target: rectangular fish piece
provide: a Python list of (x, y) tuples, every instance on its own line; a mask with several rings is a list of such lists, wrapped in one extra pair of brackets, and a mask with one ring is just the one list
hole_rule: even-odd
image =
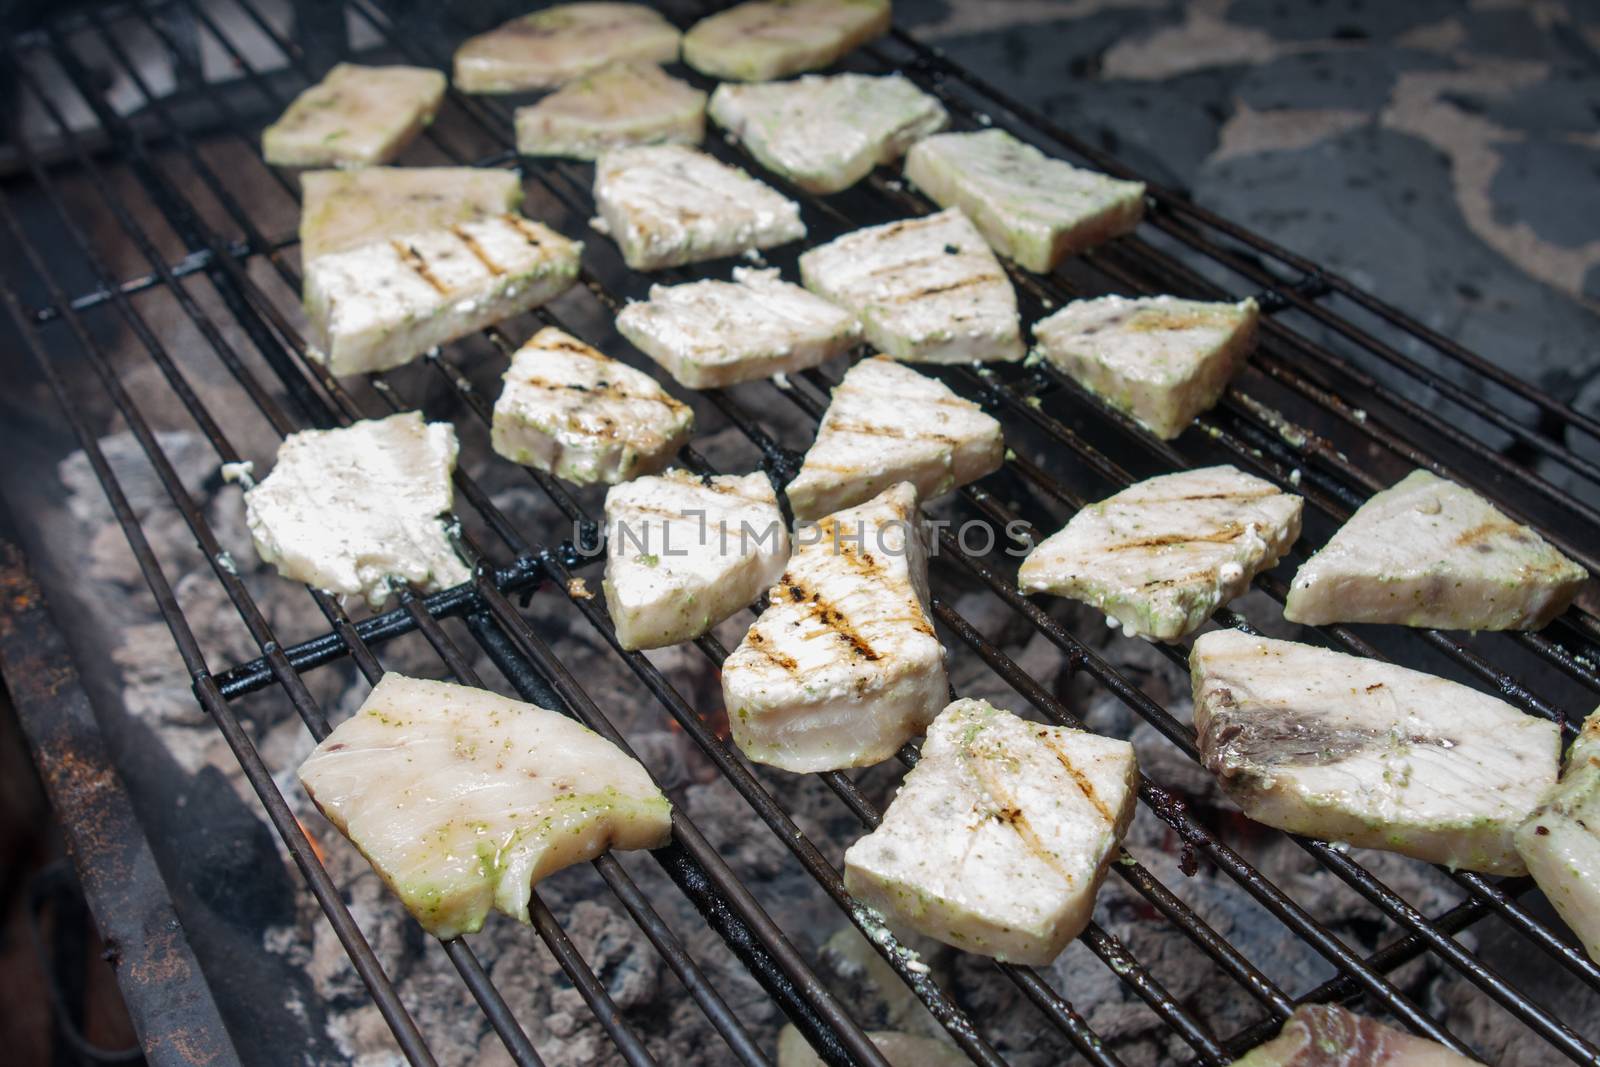
[(1558, 785), (1518, 830), (1515, 844), (1541, 891), (1578, 938), (1592, 960), (1600, 963), (1600, 709), (1589, 716), (1571, 747)]
[(701, 19), (683, 38), (683, 58), (687, 64), (702, 73), (726, 81), (768, 81), (827, 66), (840, 57), (890, 30), (890, 0), (750, 0)]
[(376, 164), (390, 161), (431, 122), (438, 109), (446, 87), (445, 75), (435, 70), (403, 66), (371, 67), (342, 63), (333, 67), (321, 82), (301, 92), (277, 121), (262, 131), (262, 150), (267, 163), (277, 166), (318, 167)]
[(699, 145), (704, 135), (707, 94), (671, 77), (654, 63), (632, 61), (609, 64), (582, 76), (530, 106), (515, 110), (515, 128), (518, 153), (530, 156), (548, 156), (592, 160), (610, 149), (634, 145), (672, 143)]
[(374, 167), (351, 170), (318, 170), (301, 173), (302, 209), (299, 231), (302, 260), (305, 264), (327, 253), (343, 251), (404, 234), (445, 228), (486, 217), (518, 212), (523, 198), (521, 175), (514, 170), (468, 167)]
[(555, 5), (511, 20), (494, 29), (466, 40), (454, 55), (454, 85), (465, 93), (508, 93), (557, 87), (609, 63), (630, 60), (664, 64), (678, 59), (681, 33), (653, 8), (644, 4), (609, 2), (580, 2)]
[(567, 289), (577, 277), (581, 245), (538, 223), (510, 213), (434, 230), (420, 231), (313, 259), (305, 268), (305, 311), (310, 322), (314, 356), (326, 364), (332, 374), (341, 376), (389, 369), (409, 362), (429, 350), (544, 303)]

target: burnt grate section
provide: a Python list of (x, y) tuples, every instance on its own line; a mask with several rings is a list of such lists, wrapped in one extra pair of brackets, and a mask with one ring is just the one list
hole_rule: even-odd
[[(570, 538), (532, 539), (462, 464), (463, 547), (479, 565), (469, 585), (428, 596), (404, 593), (396, 610), (356, 621), (328, 596), (308, 590), (327, 632), (304, 641), (282, 642), (165, 454), (160, 439), (98, 337), (91, 316), (105, 308), (133, 333), (156, 372), (225, 464), (243, 458), (231, 435), (241, 411), (219, 411), (195, 388), (162, 328), (140, 312), (139, 293), (166, 290), (244, 395), (233, 398), (276, 435), (450, 401), (470, 421), (486, 425), (489, 406), (472, 381), (486, 359), (501, 364), (516, 345), (505, 327), (426, 358), (423, 376), (392, 372), (342, 384), (309, 361), (292, 307), (300, 281), (294, 236), (263, 232), (264, 196), (295, 199), (295, 182), (254, 155), (258, 131), (318, 69), (302, 43), (289, 39), (253, 0), (214, 5), (182, 0), (89, 11), (4, 47), (21, 86), (54, 122), (59, 165), (23, 138), (17, 155), (79, 261), (65, 279), (7, 192), (0, 216), (28, 278), (9, 271), (0, 298), (76, 432), (188, 668), (199, 703), (216, 722), (411, 1063), (435, 1059), (232, 705), (247, 694), (274, 691), (319, 739), (329, 726), (303, 675), (346, 658), (375, 682), (387, 642), (417, 633), (451, 677), (474, 684), (479, 675), (445, 624), (456, 619), (522, 697), (569, 713), (626, 748), (629, 742), (515, 599), (552, 600), (604, 642), (975, 1063), (1006, 1062), (954, 994), (846, 894), (827, 842), (813, 842), (717, 727), (651, 658), (619, 649), (604, 610), (579, 584), (596, 526), (591, 509), (553, 478), (529, 470), (531, 483), (572, 525)], [(1044, 277), (1011, 271), (1029, 321), (1066, 299), (1110, 290), (1214, 297), (1253, 291), (1271, 316), (1251, 372), (1177, 445), (1161, 443), (1047, 366), (940, 370), (945, 381), (1001, 417), (1010, 435), (1048, 444), (1052, 463), (1013, 455), (1004, 473), (960, 492), (960, 509), (1029, 544), (1038, 527), (1146, 474), (1223, 459), (1302, 493), (1328, 529), (1410, 464), (1474, 486), (1594, 570), (1600, 473), (1573, 444), (1600, 436), (1600, 427), (1333, 275), (1157, 187), (1142, 231)], [(1272, 1031), (1298, 1001), (1357, 998), (1461, 1052), (1471, 1048), (1392, 979), (1395, 969), (1425, 953), (1441, 961), (1560, 1055), (1591, 1063), (1600, 1050), (1576, 1029), (1600, 970), (1519, 902), (1531, 883), (1452, 873), (1464, 901), (1431, 918), (1342, 851), (1309, 839), (1294, 842), (1370, 904), (1393, 938), (1364, 958), (1158, 782), (1144, 781), (1140, 800), (1170, 825), (1180, 846), (1230, 878), (1274, 921), (1332, 964), (1338, 976), (1307, 993), (1289, 993), (1136, 858), (1125, 853), (1112, 870), (1260, 1009), (1260, 1022), (1237, 1034), (1217, 1034), (1111, 932), (1092, 924), (1083, 942), (1203, 1064), (1220, 1064)], [(856, 1021), (692, 819), (677, 811), (673, 844), (652, 858), (831, 1063), (884, 1063)], [(1322, 637), (1343, 650), (1438, 664), (1572, 730), (1599, 688), (1596, 617), (1577, 607), (1546, 632), (1464, 642), (1451, 634), (1387, 635), (1329, 626)], [(131, 430), (261, 655), (247, 664), (213, 667), (79, 405), (95, 386)], [(939, 568), (988, 593), (1190, 759), (1196, 755), (1192, 729), (1047, 610), (1015, 592), (1014, 573), (997, 548), (973, 553), (948, 530), (940, 535)], [(959, 129), (998, 123), (1050, 150), (1127, 177), (1125, 169), (899, 31), (848, 60), (863, 71), (901, 70), (948, 105)], [(767, 1059), (709, 977), (621, 864), (608, 855), (595, 869), (739, 1063)], [(834, 379), (816, 370), (771, 385), (701, 394), (779, 484), (793, 473), (797, 456), (771, 427), (773, 402), (814, 423)], [(1453, 936), (1491, 915), (1572, 977), (1572, 1003), (1548, 1004), (1529, 996)], [(425, 146), (440, 162), (512, 164), (510, 110), (502, 100), (453, 97)], [(629, 1065), (655, 1061), (536, 891), (534, 930)], [(1043, 719), (1082, 726), (1068, 705), (942, 595), (933, 606), (948, 643), (969, 649)], [(881, 172), (857, 190), (820, 201), (763, 174), (803, 205), (814, 240), (930, 207)], [(533, 316), (583, 337), (642, 288), (603, 242), (590, 242), (579, 298)], [(178, 24), (187, 24), (238, 65), (240, 92), (165, 95), (144, 77), (128, 43), (136, 34), (166, 49), (183, 81), (205, 82)], [(362, 0), (347, 11), (377, 44), (368, 55), (439, 66), (471, 27), (422, 25)], [(1122, 1062), (1071, 1001), (1035, 969), (994, 965), (1087, 1062)], [(465, 939), (443, 947), (514, 1063), (540, 1063), (533, 1043)], [(573, 233), (592, 212), (586, 166), (543, 162), (525, 169), (541, 200)], [(110, 262), (60, 193), (66, 173), (91, 185), (142, 263), (133, 273)], [(137, 192), (137, 204), (83, 132), (75, 131), (35, 71), (42, 60), (74, 86)], [(106, 55), (142, 95), (137, 116), (116, 111), (84, 58), (88, 48)], [(834, 773), (816, 776), (864, 828), (876, 824), (878, 808), (852, 777)], [(1483, 386), (1477, 392), (1403, 354), (1379, 329), (1399, 330)], [(1479, 424), (1506, 435), (1569, 477), (1561, 486), (1480, 440)], [(92, 376), (81, 384), (57, 370), (45, 331), (65, 329)], [(297, 81), (285, 83), (250, 58), (243, 32), (267, 40)], [(720, 665), (725, 649), (711, 636), (696, 643), (707, 671)], [(697, 444), (679, 458), (690, 470), (713, 470)], [(188, 111), (202, 112), (216, 137), (190, 132)], [(1508, 413), (1511, 398), (1536, 409), (1532, 425)], [(1256, 585), (1280, 601), (1284, 584), (1267, 575)], [(714, 154), (755, 169), (712, 137)], [(190, 281), (204, 279), (217, 300), (197, 298)], [(1249, 628), (1246, 617), (1227, 609), (1219, 622)], [(1181, 668), (1184, 649), (1159, 647)]]

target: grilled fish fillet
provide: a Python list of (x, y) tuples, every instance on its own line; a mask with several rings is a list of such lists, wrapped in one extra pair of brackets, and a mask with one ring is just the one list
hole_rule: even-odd
[(916, 141), (947, 126), (950, 118), (942, 105), (901, 75), (871, 76), (848, 73), (831, 76), (808, 75), (794, 81), (751, 85), (724, 83), (713, 92), (709, 108), (711, 119), (735, 136), (762, 166), (812, 193), (830, 194), (852, 186), (879, 165), (894, 162)]
[(662, 64), (678, 59), (680, 32), (650, 6), (630, 3), (582, 2), (557, 5), (511, 20), (493, 30), (466, 40), (455, 53), (453, 82), (458, 90), (470, 93), (502, 93), (557, 87), (611, 62), (628, 59)]
[(1513, 845), (1513, 833), (1555, 782), (1560, 733), (1553, 723), (1525, 715), (1501, 701), (1449, 681), (1404, 668), (1308, 646), (1223, 630), (1198, 637), (1189, 656), (1201, 759), (1250, 818), (1290, 832), (1393, 851), (1457, 869), (1509, 875), (1527, 873)]
[(1047, 965), (1089, 923), (1098, 886), (1132, 819), (1138, 778), (1134, 749), (1126, 742), (1027, 721), (980, 700), (959, 700), (947, 706), (930, 727), (918, 765), (908, 773), (879, 827), (845, 852), (845, 883), (853, 895), (894, 922), (958, 948), (1020, 964)]
[(1431, 1041), (1416, 1037), (1334, 1005), (1315, 1004), (1298, 1006), (1277, 1036), (1234, 1062), (1233, 1067), (1476, 1067), (1476, 1061), (1461, 1056)]
[(751, 0), (700, 20), (683, 38), (683, 60), (697, 71), (719, 79), (735, 81), (767, 81), (827, 66), (856, 47), (888, 31), (891, 17), (889, 0)]
[(867, 500), (899, 481), (912, 482), (922, 500), (931, 500), (998, 469), (1005, 458), (1002, 426), (974, 403), (955, 394), (942, 383), (880, 355), (860, 362), (833, 389), (831, 401), (800, 471), (786, 489), (796, 519), (813, 519)]
[(758, 180), (695, 149), (679, 145), (656, 145), (622, 148), (606, 152), (597, 160), (594, 195), (603, 228), (616, 240), (629, 267), (638, 270), (655, 270), (772, 247), (803, 238), (806, 232), (796, 204)]
[(883, 353), (905, 361), (946, 363), (1018, 360), (1024, 355), (1015, 294), (1002, 268), (971, 222), (957, 209), (858, 230), (805, 253), (799, 259), (804, 286), (827, 299), (855, 311), (863, 323), (866, 338)]
[(1037, 273), (1053, 270), (1061, 261), (1133, 230), (1144, 215), (1144, 183), (1120, 180), (1050, 158), (1036, 148), (997, 128), (977, 132), (940, 134), (918, 142), (906, 156), (905, 176), (942, 207), (961, 207), (998, 253)]
[(327, 253), (339, 252), (403, 234), (448, 228), (468, 221), (517, 212), (522, 201), (521, 175), (513, 170), (467, 167), (368, 167), (355, 170), (308, 171), (301, 175), (302, 209), (299, 231), (302, 260), (307, 263)]
[(1198, 629), (1217, 608), (1245, 592), (1254, 575), (1271, 568), (1300, 535), (1302, 499), (1227, 465), (1153, 477), (1077, 512), (1064, 529), (1039, 544), (1019, 569), (1019, 586), (1027, 593), (1043, 592), (1073, 598), (1101, 609), (1127, 633), (1172, 642)]
[(1580, 940), (1591, 959), (1600, 962), (1600, 709), (1589, 716), (1569, 752), (1559, 784), (1517, 831), (1516, 846), (1542, 892)]
[(327, 365), (331, 373), (341, 376), (389, 369), (412, 361), (424, 352), (542, 304), (566, 290), (577, 276), (582, 245), (536, 222), (510, 213), (440, 228), (415, 232), (319, 257), (306, 265), (304, 303), (314, 345), (311, 355)]
[[(870, 1031), (866, 1034), (892, 1067), (964, 1067), (972, 1062), (956, 1046), (944, 1040), (891, 1031)], [(786, 1024), (778, 1035), (777, 1067), (824, 1067), (824, 1062), (793, 1024)]]
[(798, 773), (881, 763), (926, 726), (946, 702), (948, 689), (943, 653), (928, 614), (927, 557), (917, 519), (916, 492), (903, 482), (862, 505), (833, 515), (799, 536), (786, 572), (770, 590), (770, 604), (723, 665), (722, 686), (734, 740), (749, 759)]
[(1314, 625), (1339, 622), (1384, 622), (1410, 626), (1482, 630), (1539, 629), (1566, 609), (1589, 575), (1527, 526), (1518, 525), (1471, 490), (1419, 469), (1368, 500), (1295, 576), (1284, 609), (1289, 620)]
[(688, 388), (714, 388), (814, 367), (849, 350), (861, 337), (861, 327), (854, 315), (798, 286), (781, 281), (778, 270), (735, 267), (732, 282), (706, 280), (673, 286), (652, 286), (649, 301), (629, 303), (616, 317), (616, 329)]
[(414, 411), (331, 430), (309, 430), (288, 435), (280, 446), (273, 471), (245, 493), (246, 519), (258, 555), (285, 577), (343, 596), (360, 595), (375, 609), (388, 599), (393, 582), (411, 583), (424, 591), (450, 587), (468, 580), (471, 572), (454, 551), (443, 517), (453, 509), (452, 478), (459, 448), (450, 423), (427, 423)]
[(299, 779), (323, 813), (363, 854), (427, 931), (443, 939), (479, 931), (491, 906), (527, 924), (531, 884), (562, 868), (594, 858), (607, 849), (658, 848), (669, 841), (671, 806), (642, 766), (606, 739), (558, 713), (471, 687), (407, 678), (390, 671), (379, 681), (359, 710), (324, 739), (299, 769)]
[(447, 85), (443, 74), (434, 70), (403, 66), (371, 67), (342, 63), (333, 67), (321, 82), (301, 92), (277, 121), (262, 131), (262, 151), (267, 162), (277, 166), (355, 166), (388, 162), (400, 153), (435, 116)]
[(619, 642), (626, 649), (656, 648), (694, 639), (753, 602), (781, 575), (789, 556), (789, 540), (774, 491), (764, 474), (703, 477), (675, 469), (610, 488), (604, 502), (608, 552), (603, 588)]
[(1035, 339), (1044, 358), (1112, 406), (1128, 414), (1164, 440), (1178, 436), (1198, 414), (1214, 405), (1254, 348), (1259, 311), (1253, 298), (1235, 304), (1198, 302), (1165, 296), (1133, 299), (1109, 296), (1073, 302), (1034, 326)]
[(534, 104), (515, 110), (516, 147), (522, 155), (566, 157), (593, 160), (608, 149), (632, 145), (667, 143), (697, 144), (703, 139), (707, 94), (671, 77), (653, 63), (630, 61), (609, 64), (582, 76)]
[(545, 327), (517, 351), (503, 377), (503, 387), (492, 414), (492, 448), (503, 457), (579, 484), (613, 484), (661, 470), (693, 435), (693, 410), (667, 393), (653, 378), (621, 363), (554, 327)]

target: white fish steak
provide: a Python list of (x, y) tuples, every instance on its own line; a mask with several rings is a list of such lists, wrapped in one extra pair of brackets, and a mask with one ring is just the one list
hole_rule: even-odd
[(615, 324), (620, 333), (670, 373), (680, 384), (693, 389), (715, 388), (811, 368), (845, 353), (860, 340), (861, 326), (853, 314), (796, 285), (782, 281), (776, 269), (733, 268), (731, 282), (710, 279), (671, 286), (652, 286), (648, 300), (629, 303), (617, 316)]
[(656, 648), (694, 639), (757, 600), (782, 574), (789, 556), (789, 539), (773, 488), (764, 474), (702, 476), (671, 468), (658, 476), (646, 476), (609, 489), (605, 503), (607, 557), (603, 589), (619, 643), (627, 650)]
[(846, 73), (831, 76), (807, 75), (793, 81), (744, 85), (727, 82), (717, 87), (708, 106), (711, 119), (735, 137), (762, 166), (812, 193), (831, 194), (852, 186), (878, 166), (898, 161), (916, 141), (947, 126), (950, 118), (941, 103), (901, 75), (874, 76)]
[(958, 700), (945, 708), (929, 729), (918, 764), (908, 773), (878, 827), (845, 852), (845, 883), (856, 899), (879, 910), (889, 922), (965, 950), (1018, 964), (1048, 965), (1090, 921), (1097, 889), (1133, 818), (1138, 776), (1134, 750), (1127, 742), (1028, 721), (980, 700)]
[(611, 358), (555, 327), (544, 327), (514, 354), (493, 411), (491, 440), (494, 451), (506, 458), (579, 484), (613, 484), (662, 470), (691, 438), (694, 424), (693, 410), (670, 395), (648, 375)]
[(1569, 751), (1559, 783), (1517, 831), (1516, 845), (1541, 891), (1578, 938), (1592, 960), (1600, 963), (1600, 709), (1590, 715)]
[(562, 714), (475, 688), (390, 674), (384, 675), (355, 714), (326, 737), (299, 768), (299, 780), (322, 812), (362, 853), (425, 930), (443, 940), (480, 930), (491, 907), (526, 924), (532, 884), (560, 869), (595, 858), (605, 851), (661, 847), (671, 836), (671, 806), (642, 765), (604, 738)]
[(667, 74), (657, 64), (634, 60), (609, 64), (577, 78), (532, 105), (517, 108), (514, 118), (517, 148), (522, 155), (593, 160), (610, 148), (660, 143), (699, 144), (704, 135), (707, 94)]
[(1408, 1034), (1332, 1004), (1307, 1004), (1297, 1007), (1276, 1036), (1233, 1062), (1233, 1067), (1477, 1067), (1477, 1061), (1463, 1057), (1434, 1042)]
[(890, 0), (748, 0), (702, 19), (683, 36), (683, 61), (701, 73), (726, 81), (767, 81), (827, 66), (860, 45), (889, 31), (891, 17)]
[(806, 232), (797, 204), (738, 168), (729, 166), (694, 148), (681, 145), (652, 145), (622, 148), (606, 152), (597, 160), (594, 193), (601, 228), (616, 241), (629, 268), (650, 271), (765, 249), (803, 238)]
[(1527, 527), (1514, 522), (1476, 492), (1419, 469), (1391, 487), (1372, 496), (1295, 575), (1285, 605), (1285, 618), (1309, 625), (1352, 622), (1473, 630), (1536, 630), (1564, 611), (1588, 578), (1588, 572)]
[(277, 166), (317, 167), (334, 166), (358, 166), (389, 162), (434, 119), (447, 85), (443, 73), (423, 68), (400, 66), (373, 67), (339, 63), (319, 83), (301, 92), (278, 120), (262, 131), (262, 151), (267, 163)]
[(538, 223), (510, 213), (397, 236), (317, 258), (305, 266), (304, 304), (314, 346), (310, 354), (339, 376), (385, 370), (410, 362), (427, 351), (547, 302), (566, 290), (577, 277), (582, 245)]
[(941, 382), (880, 355), (857, 362), (838, 383), (799, 473), (785, 488), (796, 519), (813, 519), (865, 501), (900, 481), (913, 483), (924, 503), (995, 471), (1003, 464), (1005, 447), (1001, 425), (977, 404), (955, 394)]
[(1066, 596), (1097, 607), (1128, 634), (1173, 642), (1197, 630), (1217, 608), (1244, 593), (1255, 575), (1272, 567), (1299, 537), (1303, 499), (1228, 465), (1153, 477), (1079, 510), (1062, 530), (1037, 545), (1019, 569), (1018, 581), (1023, 592)]
[(375, 609), (388, 599), (394, 582), (408, 583), (426, 592), (466, 582), (471, 572), (452, 546), (445, 517), (453, 508), (452, 479), (459, 447), (451, 424), (426, 422), (414, 411), (329, 430), (307, 430), (288, 435), (281, 443), (273, 470), (245, 493), (246, 519), (257, 554), (285, 577), (342, 596), (360, 596)]
[(1201, 413), (1214, 405), (1255, 347), (1259, 310), (1253, 298), (1235, 304), (1197, 302), (1168, 296), (1133, 298), (1110, 296), (1072, 302), (1033, 327), (1039, 355), (1116, 409), (1128, 414), (1163, 440), (1175, 438)]
[(519, 211), (523, 197), (520, 173), (512, 170), (469, 167), (395, 167), (377, 166), (351, 170), (311, 170), (301, 174), (302, 208), (299, 232), (302, 261), (308, 263), (326, 253), (338, 252), (409, 233), (447, 228), (461, 223)]
[(581, 2), (555, 5), (514, 19), (464, 42), (455, 52), (453, 85), (466, 93), (506, 93), (557, 87), (609, 63), (628, 59), (663, 64), (677, 60), (681, 33), (649, 5), (631, 3)]
[(957, 363), (1018, 360), (1024, 356), (1015, 293), (1001, 265), (971, 222), (958, 209), (856, 230), (800, 256), (801, 280), (808, 289), (855, 312), (863, 323), (866, 339), (884, 354), (910, 362)]
[(905, 742), (922, 731), (949, 699), (944, 654), (934, 630), (928, 608), (927, 555), (919, 527), (915, 488), (902, 482), (862, 505), (830, 516), (812, 528), (813, 538), (799, 537), (785, 573), (768, 593), (770, 603), (723, 665), (722, 689), (734, 741), (749, 759), (797, 773), (874, 765), (892, 756)]
[(1117, 179), (1050, 158), (1036, 148), (997, 128), (967, 133), (946, 133), (924, 139), (912, 147), (905, 160), (905, 176), (942, 207), (960, 207), (974, 222), (995, 251), (1033, 272), (1046, 273), (1066, 259), (1133, 230), (1143, 217), (1145, 184)]
[(1512, 841), (1516, 830), (1556, 782), (1560, 733), (1553, 722), (1527, 715), (1501, 701), (1454, 682), (1393, 665), (1305, 645), (1221, 629), (1198, 637), (1189, 656), (1201, 760), (1251, 819), (1293, 833), (1397, 852), (1444, 866), (1505, 876), (1528, 873)]

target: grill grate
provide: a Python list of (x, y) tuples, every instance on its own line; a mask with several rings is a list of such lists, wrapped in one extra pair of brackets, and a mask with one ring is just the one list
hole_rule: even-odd
[[(356, 622), (325, 594), (309, 591), (329, 630), (305, 642), (282, 644), (182, 482), (86, 316), (109, 304), (224, 462), (238, 462), (240, 451), (132, 298), (148, 288), (166, 290), (260, 415), (279, 434), (417, 407), (393, 374), (348, 387), (321, 374), (272, 286), (299, 292), (293, 237), (267, 236), (165, 97), (146, 82), (118, 32), (131, 27), (162, 41), (185, 77), (205, 82), (172, 21), (182, 15), (232, 59), (256, 97), (249, 109), (225, 93), (201, 93), (215, 127), (253, 152), (261, 121), (286, 105), (290, 91), (247, 58), (237, 25), (226, 29), (199, 0), (171, 0), (78, 14), (3, 47), (25, 93), (47, 116), (75, 174), (86, 178), (144, 262), (133, 278), (115, 271), (63, 200), (59, 175), (24, 138), (16, 151), (94, 280), (89, 292), (72, 293), (3, 192), (0, 221), (45, 292), (34, 307), (11, 278), (0, 281), (0, 297), (86, 452), (193, 679), (196, 697), (221, 730), (410, 1062), (432, 1064), (433, 1056), (231, 705), (258, 690), (278, 690), (319, 740), (330, 728), (301, 675), (348, 656), (370, 683), (384, 671), (378, 654), (391, 639), (419, 632), (457, 681), (478, 684), (470, 660), (441, 623), (457, 618), (523, 698), (567, 712), (627, 749), (627, 741), (511, 599), (533, 595), (560, 599), (602, 638), (976, 1063), (1005, 1062), (948, 993), (847, 897), (838, 871), (717, 731), (646, 657), (619, 649), (603, 609), (571, 588), (597, 525), (560, 482), (532, 470), (528, 476), (576, 529), (575, 542), (532, 543), (464, 470), (456, 487), (498, 546), (464, 532), (464, 546), (480, 564), (470, 585), (424, 597), (403, 592), (399, 608)], [(1339, 278), (1163, 188), (1151, 187), (1153, 209), (1143, 230), (1042, 279), (1011, 269), (1027, 319), (1071, 297), (1110, 290), (1214, 297), (1253, 288), (1270, 314), (1252, 370), (1178, 447), (1159, 442), (1049, 367), (940, 370), (947, 382), (1072, 460), (1094, 490), (1015, 455), (1005, 475), (1040, 503), (1029, 512), (1069, 511), (1152, 470), (1191, 466), (1214, 453), (1300, 493), (1326, 520), (1339, 521), (1403, 465), (1419, 465), (1478, 488), (1597, 572), (1600, 472), (1578, 449), (1600, 438), (1600, 426)], [(1206, 1064), (1221, 1064), (1270, 1033), (1298, 1002), (1365, 998), (1416, 1031), (1463, 1052), (1471, 1049), (1387, 977), (1421, 954), (1434, 954), (1564, 1056), (1593, 1063), (1600, 1050), (1453, 937), (1492, 914), (1590, 990), (1600, 991), (1600, 970), (1518, 903), (1531, 881), (1452, 873), (1466, 899), (1430, 918), (1341, 851), (1310, 839), (1295, 842), (1389, 920), (1396, 936), (1364, 958), (1187, 811), (1179, 797), (1146, 780), (1139, 797), (1199, 854), (1338, 969), (1338, 976), (1300, 996), (1284, 990), (1128, 853), (1111, 868), (1263, 1009), (1261, 1022), (1236, 1035), (1211, 1033), (1118, 938), (1092, 924), (1083, 941)], [(674, 843), (651, 857), (831, 1063), (886, 1062), (756, 898), (682, 810), (674, 812)], [(55, 369), (43, 330), (61, 321), (203, 550), (261, 656), (218, 671), (210, 662), (75, 398), (80, 387)], [(1600, 620), (1576, 608), (1543, 633), (1465, 642), (1439, 631), (1396, 639), (1401, 656), (1418, 649), (1573, 734), (1567, 712), (1595, 702)], [(850, 60), (864, 70), (900, 69), (948, 105), (959, 129), (998, 122), (1019, 135), (1123, 177), (1127, 169), (898, 30)], [(999, 598), (1088, 677), (1193, 758), (1193, 731), (1038, 605), (1020, 596), (996, 555), (971, 553), (945, 530), (937, 559)], [(607, 855), (595, 869), (742, 1064), (768, 1062), (734, 1012), (619, 862)], [(449, 160), (491, 167), (512, 163), (509, 109), (500, 100), (454, 97), (426, 141)], [(33, 71), (40, 58), (60, 69), (94, 115), (96, 127), (188, 254), (172, 260)], [(630, 1066), (654, 1061), (536, 891), (533, 927)], [(824, 202), (778, 183), (826, 233), (930, 208), (920, 197), (878, 173), (862, 189)], [(1083, 725), (1067, 706), (945, 600), (934, 598), (938, 622), (1049, 722)], [(1120, 1062), (1063, 994), (1032, 968), (995, 965), (1089, 1063)], [(535, 1048), (465, 940), (443, 946), (515, 1063), (539, 1064)], [(410, 33), (371, 0), (351, 0), (349, 12), (392, 55), (434, 67), (449, 60), (436, 35)], [(702, 394), (753, 445), (776, 480), (793, 473), (797, 458), (771, 435), (740, 393)], [(545, 196), (580, 220), (591, 214), (585, 167), (559, 163), (526, 168)], [(85, 40), (102, 49), (142, 95), (142, 122), (117, 113), (82, 56)], [(228, 9), (273, 45), (301, 82), (314, 75), (310, 58), (250, 0), (233, 0)], [(1018, 508), (981, 484), (961, 490), (962, 507), (1030, 541), (1035, 530)], [(487, 424), (488, 410), (451, 349), (424, 362), (470, 417)], [(831, 378), (815, 370), (771, 386), (804, 417), (820, 419)], [(818, 776), (865, 827), (880, 813), (847, 775)], [(596, 310), (616, 311), (623, 287), (587, 266), (582, 279)], [(1389, 330), (1427, 348), (1459, 374), (1431, 370), (1381, 338)], [(1328, 626), (1330, 645), (1379, 658), (1362, 633)], [(216, 202), (192, 202), (170, 170), (177, 158)], [(226, 315), (208, 309), (183, 280), (207, 278)], [(266, 383), (233, 338), (241, 331), (268, 367)], [(712, 668), (726, 650), (711, 636), (696, 643)], [(293, 180), (257, 161), (254, 165), (291, 197)], [(503, 358), (516, 344), (498, 327), (486, 335)], [(703, 473), (712, 466), (691, 446), (680, 462)], [(1264, 575), (1256, 586), (1281, 601), (1283, 583)], [(546, 308), (536, 318), (583, 335)], [(1242, 615), (1224, 609), (1219, 622), (1249, 628)], [(1519, 447), (1491, 447), (1482, 426)], [(460, 148), (477, 139), (496, 147), (485, 155)], [(1158, 646), (1181, 667), (1185, 651)]]

